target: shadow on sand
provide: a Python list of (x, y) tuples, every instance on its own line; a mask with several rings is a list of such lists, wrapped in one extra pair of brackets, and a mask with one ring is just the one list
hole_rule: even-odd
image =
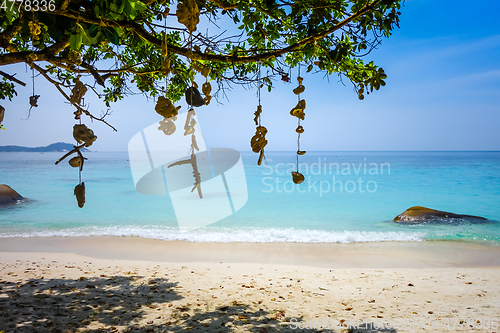
[[(77, 279), (31, 279), (22, 283), (5, 281), (0, 281), (0, 331), (7, 332), (182, 332), (257, 332), (261, 333), (282, 332), (355, 332), (347, 329), (335, 328), (291, 329), (290, 318), (286, 318), (284, 312), (273, 312), (262, 309), (254, 310), (259, 305), (228, 300), (228, 305), (211, 306), (210, 296), (193, 304), (188, 303), (180, 306), (183, 297), (179, 291), (181, 287), (165, 278), (157, 278), (145, 279), (141, 276), (124, 274), (119, 276), (92, 278), (81, 277)], [(356, 332), (376, 332), (362, 329)], [(299, 323), (304, 318), (295, 318)]]

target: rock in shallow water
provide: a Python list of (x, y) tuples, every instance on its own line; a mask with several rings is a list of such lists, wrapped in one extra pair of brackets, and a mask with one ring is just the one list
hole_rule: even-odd
[(439, 219), (471, 219), (478, 220), (487, 221), (487, 219), (482, 217), (477, 216), (457, 214), (443, 211), (436, 210), (420, 206), (415, 206), (408, 209), (401, 214), (395, 217), (393, 221), (396, 222), (425, 222), (430, 220)]
[(18, 200), (22, 200), (24, 198), (23, 197), (9, 186), (8, 185), (0, 184), (0, 206), (5, 205), (7, 205), (17, 203)]

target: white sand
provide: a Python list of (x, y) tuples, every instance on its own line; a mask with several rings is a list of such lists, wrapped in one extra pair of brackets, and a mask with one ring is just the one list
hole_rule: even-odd
[[(499, 249), (449, 243), (422, 244), (394, 243), (330, 245), (312, 244), (209, 244), (174, 242), (161, 242), (121, 237), (117, 238), (103, 238), (1, 239), (0, 247), (0, 331), (9, 332), (126, 332), (198, 331), (203, 332), (348, 332), (346, 325), (350, 324), (360, 332), (448, 332), (465, 331), (498, 332), (500, 301), (499, 267), (473, 267), (473, 256), (484, 255), (475, 261), (482, 266), (485, 260), (494, 264), (498, 259)], [(167, 249), (167, 259), (177, 256), (177, 260), (145, 259)], [(291, 260), (303, 261), (316, 256), (316, 261), (290, 265)], [(405, 268), (397, 268), (403, 258), (402, 254), (409, 258)], [(116, 257), (128, 256), (129, 252), (135, 253), (129, 261)], [(370, 329), (373, 324), (386, 327), (382, 330)], [(219, 260), (222, 255), (237, 260)], [(262, 256), (261, 251), (271, 251), (268, 257)], [(204, 249), (197, 261), (195, 253)], [(332, 254), (319, 255), (329, 249)], [(80, 251), (87, 252), (83, 255), (71, 253)], [(386, 268), (376, 269), (375, 264)], [(22, 247), (27, 252), (18, 252)]]

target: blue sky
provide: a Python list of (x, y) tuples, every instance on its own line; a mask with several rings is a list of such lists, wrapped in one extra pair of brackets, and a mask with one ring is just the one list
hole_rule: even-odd
[[(320, 75), (303, 75), (306, 90), (303, 96), (307, 103), (301, 147), (305, 150), (372, 151), (413, 150), (500, 150), (500, 24), (497, 16), (500, 11), (500, 1), (453, 1), (407, 0), (402, 11), (400, 28), (376, 50), (366, 57), (366, 61), (373, 60), (388, 73), (387, 86), (359, 101), (349, 82), (340, 83), (337, 76), (331, 76), (329, 82)], [(0, 101), (6, 109), (4, 123), (5, 131), (0, 131), (0, 145), (43, 146), (57, 141), (72, 142), (73, 110), (52, 86), (39, 77), (35, 82), (35, 92), (41, 95), (38, 108), (32, 108), (30, 119), (26, 120), (32, 88), (30, 74), (24, 65), (14, 65), (1, 68), (4, 72), (15, 73), (29, 85), (24, 88), (18, 87), (18, 95), (12, 102)], [(255, 131), (253, 116), (257, 103), (255, 92), (236, 88), (228, 94), (229, 100), (220, 105), (214, 102), (209, 106), (196, 109), (206, 143), (211, 147), (224, 147), (250, 151), (249, 142)], [(112, 106), (113, 114), (108, 119), (118, 130), (117, 134), (104, 125), (83, 120), (99, 137), (91, 149), (99, 151), (126, 151), (129, 140), (135, 133), (160, 120), (154, 109), (155, 102), (140, 96), (132, 96)], [(268, 129), (268, 150), (296, 150), (296, 119), (288, 114), (297, 101), (292, 91), (296, 84), (286, 84), (279, 81), (272, 93), (262, 93), (263, 123)], [(97, 114), (106, 108), (97, 99), (89, 99), (90, 110)], [(185, 102), (181, 102), (183, 112), (187, 110)]]

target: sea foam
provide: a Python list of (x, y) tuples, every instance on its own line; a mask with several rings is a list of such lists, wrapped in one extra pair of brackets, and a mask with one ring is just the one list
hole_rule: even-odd
[(171, 241), (210, 242), (223, 243), (236, 242), (259, 243), (281, 243), (285, 242), (298, 243), (349, 243), (395, 241), (422, 241), (427, 238), (425, 232), (402, 232), (346, 231), (332, 231), (286, 228), (241, 228), (237, 229), (221, 228), (200, 229), (183, 232), (177, 228), (154, 226), (110, 226), (106, 227), (90, 226), (56, 230), (32, 231), (12, 233), (1, 233), (0, 237), (77, 237), (100, 236), (130, 236)]

